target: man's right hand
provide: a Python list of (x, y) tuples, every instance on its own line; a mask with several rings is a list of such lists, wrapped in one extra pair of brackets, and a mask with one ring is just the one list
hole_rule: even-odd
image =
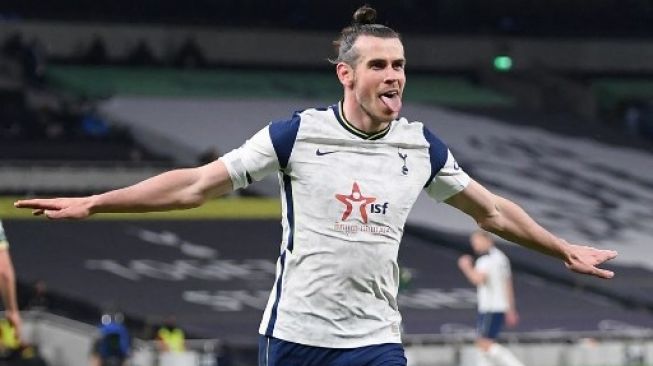
[(15, 208), (24, 208), (33, 209), (32, 213), (37, 216), (43, 215), (50, 219), (82, 219), (91, 215), (91, 197), (82, 197), (70, 198), (67, 197), (63, 198), (35, 199), (19, 200), (14, 203)]
[(516, 310), (508, 310), (505, 314), (505, 321), (507, 326), (512, 328), (516, 326), (519, 322), (519, 316)]
[(458, 267), (462, 270), (468, 269), (473, 267), (473, 260), (472, 256), (468, 255), (462, 255), (458, 260)]

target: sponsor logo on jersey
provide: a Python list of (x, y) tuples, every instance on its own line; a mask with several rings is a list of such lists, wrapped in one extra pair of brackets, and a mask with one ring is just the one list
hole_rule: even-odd
[[(358, 183), (354, 182), (350, 194), (336, 194), (335, 198), (346, 206), (340, 218), (341, 222), (337, 222), (333, 228), (337, 231), (352, 233), (360, 232), (383, 233), (387, 233), (390, 229), (388, 226), (368, 225), (368, 214), (380, 214), (385, 215), (389, 208), (389, 202), (377, 203), (377, 197), (367, 196), (362, 194)], [(359, 217), (363, 225), (356, 223), (344, 223), (355, 217)]]
[(322, 151), (318, 148), (316, 151), (316, 155), (318, 156), (322, 156), (335, 153), (339, 152), (337, 150), (329, 151)]
[(358, 204), (360, 212), (360, 216), (363, 222), (363, 223), (367, 223), (368, 219), (366, 209), (367, 205), (376, 201), (376, 197), (366, 197), (361, 194), (359, 185), (354, 181), (351, 193), (348, 195), (340, 194), (336, 194), (335, 196), (337, 200), (343, 203), (346, 207), (341, 218), (342, 221), (346, 221), (352, 213), (354, 204)]

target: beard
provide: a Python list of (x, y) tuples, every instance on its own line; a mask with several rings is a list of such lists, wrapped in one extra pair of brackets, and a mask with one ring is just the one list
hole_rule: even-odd
[[(377, 107), (374, 106), (376, 96), (369, 98), (361, 97), (357, 95), (357, 100), (359, 105), (361, 109), (373, 122), (378, 123), (385, 123), (390, 122), (395, 119), (394, 113), (386, 114)], [(379, 113), (374, 113), (375, 109), (379, 111)]]

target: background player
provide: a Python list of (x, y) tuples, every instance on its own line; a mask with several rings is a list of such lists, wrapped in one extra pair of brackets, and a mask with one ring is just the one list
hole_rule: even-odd
[(480, 230), (473, 233), (470, 238), (470, 243), (474, 252), (478, 257), (474, 265), (473, 258), (469, 255), (462, 255), (458, 261), (458, 266), (470, 283), (477, 287), (478, 304), (477, 333), (476, 345), (479, 351), (478, 365), (483, 366), (489, 363), (498, 366), (524, 366), (508, 349), (495, 342), (504, 324), (511, 326), (517, 325), (518, 321), (513, 284), (509, 260), (502, 251), (495, 247), (492, 237), (486, 232)]

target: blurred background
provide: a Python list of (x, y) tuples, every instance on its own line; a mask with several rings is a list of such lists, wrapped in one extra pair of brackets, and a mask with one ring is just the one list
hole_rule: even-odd
[[(0, 4), (0, 201), (0, 208), (19, 281), (19, 294), (26, 324), (23, 343), (30, 346), (18, 362), (41, 361), (53, 366), (87, 366), (109, 332), (112, 347), (129, 354), (128, 365), (255, 365), (258, 324), (273, 280), (280, 235), (278, 189), (274, 177), (198, 210), (156, 215), (107, 215), (83, 222), (49, 222), (11, 208), (15, 198), (56, 195), (84, 195), (124, 186), (169, 169), (204, 164), (233, 149), (270, 121), (289, 117), (294, 110), (336, 104), (343, 93), (328, 58), (333, 56), (331, 44), (361, 2), (157, 0), (61, 1), (3, 0)], [(609, 282), (570, 274), (560, 263), (506, 243), (499, 244), (512, 260), (521, 323), (501, 339), (529, 366), (653, 365), (653, 248), (653, 2), (649, 0), (540, 1), (492, 0), (408, 0), (367, 2), (378, 10), (380, 22), (401, 32), (407, 56), (407, 85), (402, 116), (423, 122), (446, 142), (465, 170), (490, 189), (520, 203), (537, 221), (568, 240), (618, 250), (621, 256), (607, 266), (618, 274)], [(474, 226), (469, 218), (421, 196), (410, 217), (401, 249), (403, 332), (410, 365), (473, 365), (475, 293), (455, 266), (457, 257), (469, 251), (467, 238)], [(185, 331), (181, 350), (178, 329)], [(128, 346), (119, 336), (129, 332)]]

